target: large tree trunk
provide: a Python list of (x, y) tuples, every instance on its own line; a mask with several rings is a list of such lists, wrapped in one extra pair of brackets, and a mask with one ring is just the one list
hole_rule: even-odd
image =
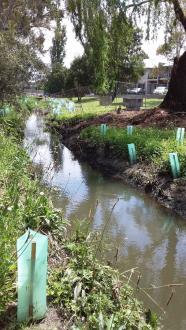
[(186, 112), (186, 52), (184, 52), (182, 56), (179, 58), (175, 58), (170, 80), (169, 85), (168, 92), (160, 106), (162, 108), (164, 108), (174, 112)]

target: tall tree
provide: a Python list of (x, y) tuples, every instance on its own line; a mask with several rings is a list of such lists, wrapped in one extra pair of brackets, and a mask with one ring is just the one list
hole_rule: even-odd
[(66, 74), (66, 70), (63, 65), (62, 65), (59, 63), (55, 63), (49, 71), (49, 72), (46, 77), (45, 87), (44, 88), (47, 93), (55, 94), (56, 93), (61, 93), (64, 88), (65, 88)]
[[(154, 36), (157, 34), (157, 30), (161, 27), (165, 27), (165, 32), (169, 29), (173, 21), (173, 15), (175, 21), (179, 22), (183, 29), (184, 33), (186, 33), (186, 0), (109, 0), (98, 0), (93, 3), (102, 8), (117, 8), (118, 11), (122, 11), (135, 25), (139, 19), (140, 15), (144, 17), (147, 24), (147, 36), (148, 38), (151, 32)], [(169, 86), (168, 92), (161, 106), (177, 112), (186, 112), (186, 92), (185, 94), (186, 86), (186, 51), (181, 56), (175, 58)], [(67, 0), (67, 6), (71, 14), (72, 20), (73, 21), (76, 33), (84, 46), (87, 38), (89, 30), (86, 31), (84, 27), (88, 25), (88, 17), (92, 17), (89, 12), (89, 6), (87, 3), (92, 3), (92, 1), (80, 0)], [(90, 26), (92, 21), (90, 20)]]
[(138, 81), (139, 76), (143, 74), (143, 66), (144, 68), (143, 60), (146, 56), (144, 52), (141, 49), (142, 32), (138, 29), (134, 29), (133, 25), (126, 17), (121, 11), (113, 11), (112, 18), (109, 30), (109, 39), (108, 66), (109, 70), (108, 71), (109, 81), (113, 82), (117, 80), (122, 81), (124, 80), (128, 82), (131, 81)]
[(32, 0), (28, 1), (18, 0), (5, 0), (0, 2), (0, 100), (2, 101), (11, 97), (20, 92), (26, 83), (35, 75), (36, 71), (43, 69), (43, 66), (38, 54), (43, 52), (44, 37), (43, 28), (50, 28), (50, 21), (53, 19), (57, 9), (57, 2), (54, 0)]
[[(140, 37), (138, 33), (138, 41), (136, 37), (137, 31), (132, 24), (127, 18), (123, 10), (121, 11), (117, 1), (113, 0), (102, 1), (104, 0), (91, 1), (85, 0), (67, 0), (67, 9), (71, 17), (74, 27), (76, 35), (81, 42), (88, 58), (94, 69), (95, 83), (98, 92), (108, 92), (113, 85), (113, 81), (118, 79), (118, 74), (122, 72), (124, 76), (124, 68), (126, 67), (129, 74), (130, 70), (127, 69), (131, 66), (131, 63), (129, 53), (132, 53), (132, 48), (134, 51), (134, 45), (138, 44), (139, 49), (139, 41)], [(142, 65), (141, 57), (145, 55), (140, 51), (135, 53), (135, 63)]]
[(89, 61), (86, 55), (85, 54), (81, 57), (79, 57), (75, 58), (71, 64), (71, 65), (67, 72), (66, 85), (66, 89), (73, 89), (77, 87), (77, 85), (80, 86), (90, 86), (90, 87), (94, 85), (94, 72), (93, 68), (89, 62)]
[(61, 25), (61, 21), (57, 11), (56, 16), (56, 26), (54, 36), (52, 41), (52, 45), (50, 53), (51, 59), (51, 67), (47, 76), (45, 87), (45, 91), (49, 93), (59, 93), (65, 88), (66, 70), (64, 67), (65, 50), (66, 42), (66, 31), (65, 27)]
[(55, 33), (55, 35), (52, 41), (51, 56), (51, 62), (52, 66), (58, 63), (59, 64), (63, 65), (66, 52), (65, 54), (66, 37), (66, 30), (65, 26), (61, 26), (60, 18), (57, 18)]
[[(148, 37), (151, 30), (155, 34), (157, 33), (157, 29), (161, 27), (165, 27), (165, 35), (169, 31), (173, 24), (180, 24), (184, 33), (186, 33), (186, 0), (128, 0), (124, 2), (119, 0), (122, 9), (126, 12), (128, 12), (128, 15), (135, 17), (141, 15), (146, 15)], [(186, 112), (186, 92), (185, 94), (186, 86), (186, 51), (179, 57), (175, 57), (169, 85), (168, 92), (163, 101), (160, 107), (176, 112)]]

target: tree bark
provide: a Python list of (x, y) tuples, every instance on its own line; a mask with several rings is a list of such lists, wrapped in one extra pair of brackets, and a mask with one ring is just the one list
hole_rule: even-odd
[(186, 112), (186, 52), (184, 52), (182, 56), (179, 58), (175, 58), (174, 63), (171, 74), (168, 91), (167, 94), (164, 99), (160, 106), (162, 108), (164, 108), (174, 112)]
[[(184, 52), (182, 56), (179, 58), (175, 58), (174, 63), (171, 74), (171, 76), (169, 84), (168, 92), (160, 106), (174, 112), (186, 112), (186, 52)], [(186, 32), (186, 16), (181, 6), (180, 0), (171, 0), (174, 10), (176, 18), (181, 24)]]

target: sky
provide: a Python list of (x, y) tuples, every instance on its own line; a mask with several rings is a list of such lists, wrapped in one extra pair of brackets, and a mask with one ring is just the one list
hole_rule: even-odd
[[(83, 48), (79, 41), (75, 38), (75, 34), (73, 30), (73, 26), (69, 19), (65, 18), (63, 21), (64, 25), (66, 26), (67, 36), (66, 53), (66, 57), (64, 62), (65, 66), (69, 68), (71, 63), (75, 57), (80, 56), (83, 54)], [(147, 41), (143, 40), (143, 44), (142, 48), (145, 52), (148, 55), (149, 59), (145, 60), (145, 65), (146, 67), (150, 67), (157, 66), (159, 62), (163, 63), (167, 63), (166, 58), (162, 56), (158, 56), (156, 55), (156, 51), (159, 45), (163, 43), (163, 33), (161, 30), (157, 36), (157, 39), (152, 41)], [(52, 44), (53, 32), (51, 31), (47, 31), (46, 33), (45, 50), (47, 51), (43, 59), (46, 64), (50, 64), (50, 55), (49, 51), (48, 51)]]

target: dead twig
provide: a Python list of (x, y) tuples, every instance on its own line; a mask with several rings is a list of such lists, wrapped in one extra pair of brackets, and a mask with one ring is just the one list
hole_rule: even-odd
[(175, 290), (173, 289), (169, 298), (166, 304), (167, 307), (170, 303), (172, 299), (175, 292)]

